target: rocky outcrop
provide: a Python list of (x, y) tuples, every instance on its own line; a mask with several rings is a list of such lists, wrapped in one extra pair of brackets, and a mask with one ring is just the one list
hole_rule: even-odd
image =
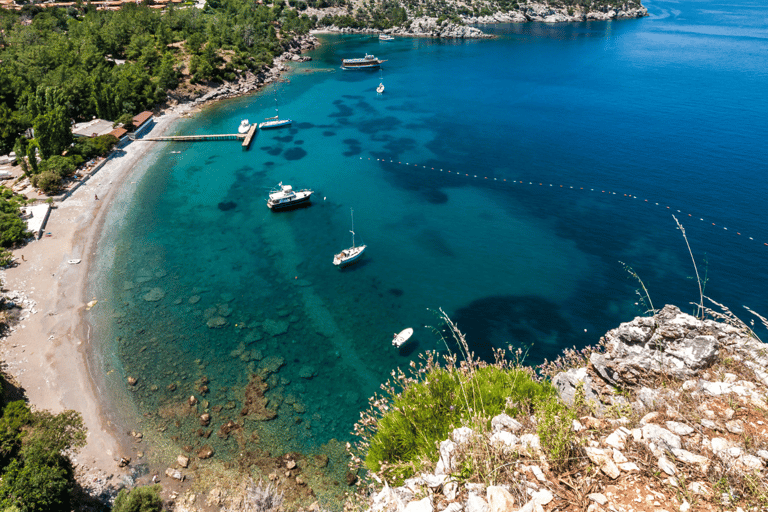
[(626, 3), (609, 8), (605, 6), (599, 10), (584, 10), (562, 7), (553, 7), (546, 3), (530, 2), (525, 4), (521, 4), (519, 9), (506, 12), (500, 12), (484, 16), (471, 16), (461, 18), (467, 24), (522, 23), (534, 21), (550, 23), (571, 22), (577, 22), (591, 20), (608, 20), (632, 18), (637, 18), (647, 16), (647, 9), (640, 4)]
[(438, 18), (426, 17), (412, 19), (407, 27), (394, 28), (391, 32), (393, 34), (461, 39), (467, 39), (490, 38), (491, 36), (483, 32), (478, 28), (457, 24), (447, 20), (438, 23)]
[[(703, 510), (716, 510), (739, 496), (714, 488), (711, 482), (743, 481), (765, 482), (768, 472), (767, 398), (768, 394), (768, 348), (743, 325), (700, 319), (684, 313), (674, 306), (667, 306), (652, 317), (639, 317), (608, 332), (601, 341), (601, 348), (592, 354), (587, 366), (558, 373), (553, 380), (563, 400), (579, 411), (593, 411), (572, 422), (572, 442), (580, 475), (595, 475), (579, 482), (554, 471), (539, 439), (536, 416), (513, 418), (503, 414), (482, 422), (480, 427), (455, 429), (439, 446), (434, 466), (393, 488), (387, 485), (371, 497), (370, 511), (475, 511), (479, 512), (572, 510), (577, 496), (587, 497), (581, 506), (592, 512), (638, 510), (637, 495), (654, 504), (653, 510), (692, 510), (691, 499)], [(495, 471), (502, 467), (513, 468), (512, 478), (492, 486), (457, 477), (468, 461), (477, 466), (481, 457), (491, 457)]]

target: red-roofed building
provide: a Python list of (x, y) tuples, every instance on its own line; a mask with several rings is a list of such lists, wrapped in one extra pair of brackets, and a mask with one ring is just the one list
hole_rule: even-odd
[(135, 127), (135, 136), (139, 137), (151, 129), (154, 124), (153, 117), (153, 113), (150, 111), (145, 111), (133, 117), (133, 124)]

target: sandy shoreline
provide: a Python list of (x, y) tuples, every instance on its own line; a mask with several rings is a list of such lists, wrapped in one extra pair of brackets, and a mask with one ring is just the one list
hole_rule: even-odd
[[(50, 410), (55, 413), (70, 409), (80, 412), (88, 431), (88, 444), (73, 457), (80, 482), (95, 490), (118, 486), (129, 473), (129, 468), (120, 466), (121, 457), (135, 457), (132, 452), (136, 449), (126, 433), (110, 422), (103, 408), (102, 391), (91, 373), (98, 370), (89, 366), (88, 358), (91, 353), (90, 325), (83, 319), (87, 303), (96, 297), (87, 297), (90, 272), (110, 203), (137, 164), (155, 147), (156, 142), (132, 142), (112, 155), (103, 167), (51, 212), (43, 237), (15, 250), (14, 255), (20, 264), (4, 272), (5, 289), (22, 292), (33, 303), (2, 344), (2, 356), (7, 374), (12, 374), (24, 390), (33, 408)], [(163, 135), (189, 108), (184, 105), (155, 118), (152, 135)], [(80, 264), (68, 264), (69, 259), (81, 259)]]
[[(27, 300), (20, 320), (0, 345), (0, 353), (6, 373), (14, 377), (34, 409), (58, 412), (71, 409), (81, 413), (88, 432), (87, 445), (72, 457), (78, 482), (93, 496), (114, 495), (119, 488), (132, 485), (131, 466), (120, 464), (123, 457), (135, 461), (142, 448), (130, 435), (127, 429), (114, 424), (105, 406), (107, 398), (99, 387), (103, 378), (88, 360), (94, 353), (91, 344), (100, 342), (90, 339), (91, 327), (85, 319), (88, 301), (100, 298), (88, 296), (89, 277), (111, 204), (134, 169), (155, 147), (157, 142), (134, 141), (111, 155), (103, 166), (67, 198), (55, 204), (41, 238), (13, 251), (19, 265), (0, 272), (5, 289), (16, 292)], [(206, 103), (254, 92), (289, 70), (282, 62), (294, 59), (295, 52), (288, 51), (276, 59), (272, 68), (259, 77), (249, 77), (233, 90), (232, 85), (226, 83), (197, 100), (173, 106), (154, 118), (151, 136), (163, 136), (183, 115), (199, 111)], [(301, 51), (317, 45), (316, 38), (309, 36), (300, 40)], [(67, 263), (72, 259), (80, 259), (80, 264)]]

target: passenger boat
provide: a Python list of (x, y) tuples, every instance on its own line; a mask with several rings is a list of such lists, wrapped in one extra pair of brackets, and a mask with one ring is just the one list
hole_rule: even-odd
[(378, 59), (370, 54), (366, 54), (364, 58), (346, 59), (342, 59), (342, 69), (378, 69), (385, 60)]
[(294, 191), (290, 185), (283, 185), (281, 181), (277, 187), (270, 192), (269, 197), (267, 201), (267, 205), (270, 209), (275, 210), (284, 209), (309, 202), (313, 191), (308, 189), (304, 189), (299, 191)]
[(240, 124), (238, 128), (238, 133), (243, 134), (247, 133), (248, 132), (250, 128), (250, 124), (248, 120), (247, 119), (243, 119)]
[(339, 267), (344, 267), (357, 261), (362, 255), (366, 248), (366, 245), (359, 246), (355, 246), (354, 236), (355, 237), (353, 217), (353, 213), (351, 208), (352, 224), (352, 230), (349, 231), (352, 233), (352, 247), (343, 250), (339, 253), (334, 255), (333, 264)]
[(390, 41), (394, 40), (394, 37), (390, 35), (382, 33), (380, 34), (379, 35), (379, 40), (382, 41)]

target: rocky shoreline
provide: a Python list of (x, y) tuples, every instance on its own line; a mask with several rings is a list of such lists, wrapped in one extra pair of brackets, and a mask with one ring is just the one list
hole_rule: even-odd
[(521, 23), (534, 22), (555, 23), (593, 21), (605, 21), (623, 19), (641, 18), (648, 15), (647, 9), (641, 5), (629, 4), (625, 3), (618, 7), (610, 8), (604, 7), (599, 10), (586, 10), (561, 7), (553, 7), (545, 3), (527, 3), (518, 9), (505, 12), (500, 12), (486, 16), (462, 18), (465, 23), (472, 24)]
[[(565, 474), (554, 469), (543, 450), (534, 417), (514, 419), (502, 413), (490, 420), (490, 430), (457, 428), (440, 444), (433, 470), (408, 479), (401, 486), (390, 487), (386, 482), (370, 495), (368, 509), (372, 512), (394, 511), (419, 512), (524, 512), (562, 510), (614, 511), (763, 510), (768, 461), (768, 347), (732, 315), (720, 314), (719, 321), (699, 319), (668, 305), (652, 317), (639, 317), (605, 334), (600, 349), (591, 354), (587, 365), (561, 372), (553, 379), (563, 400), (575, 409), (592, 411), (574, 420), (570, 429), (577, 445), (576, 468)], [(465, 481), (456, 476), (471, 455), (479, 452), (486, 453), (513, 467), (515, 481), (502, 483)]]

